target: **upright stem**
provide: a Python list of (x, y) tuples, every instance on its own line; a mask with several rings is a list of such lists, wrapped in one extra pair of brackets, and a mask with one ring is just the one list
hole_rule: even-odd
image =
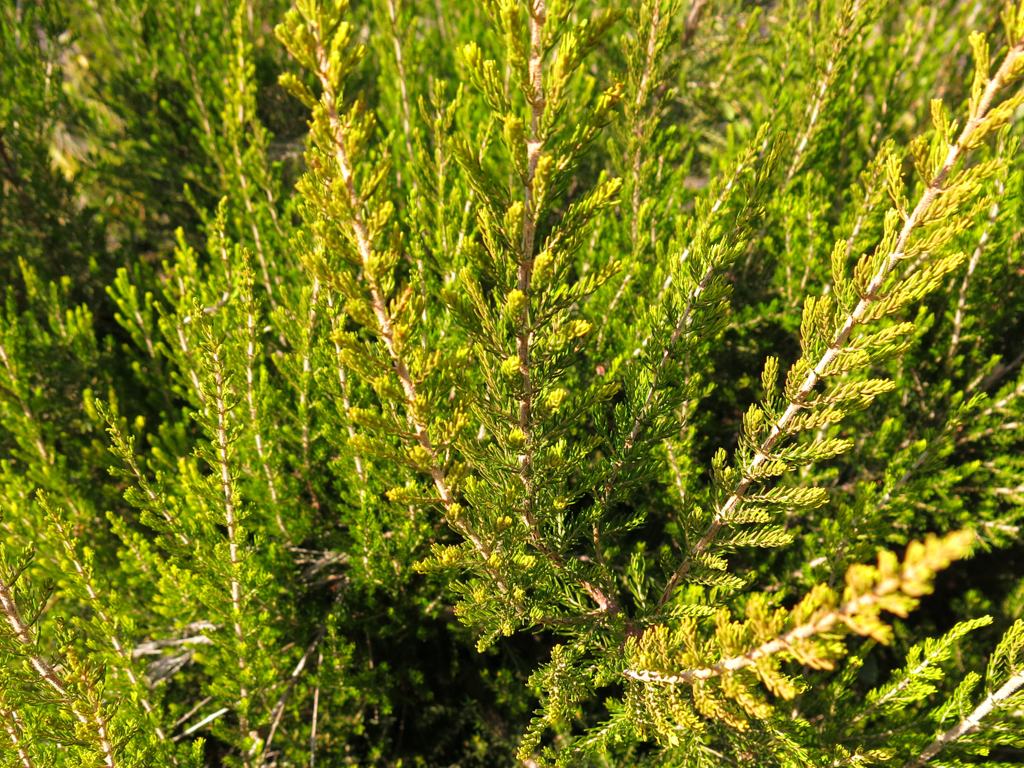
[[(529, 13), (530, 55), (528, 64), (529, 84), (527, 99), (530, 109), (530, 128), (527, 143), (527, 172), (523, 190), (523, 214), (521, 248), (517, 268), (517, 288), (524, 298), (523, 307), (517, 320), (516, 343), (522, 392), (519, 399), (518, 427), (525, 437), (524, 451), (519, 456), (519, 473), (524, 495), (520, 513), (532, 543), (558, 571), (565, 573), (568, 569), (565, 559), (544, 540), (534, 509), (534, 491), (533, 464), (535, 446), (532, 415), (535, 390), (531, 365), (532, 326), (530, 292), (538, 217), (535, 183), (538, 164), (544, 149), (542, 125), (546, 103), (544, 80), (544, 27), (547, 17), (546, 0), (533, 0)], [(587, 579), (578, 576), (577, 581), (584, 591), (595, 601), (602, 612), (615, 614), (620, 609), (615, 598)]]
[[(240, 577), (241, 559), (237, 513), (234, 488), (229, 465), (229, 431), (223, 362), (220, 351), (215, 350), (212, 354), (212, 367), (214, 390), (212, 404), (216, 412), (216, 425), (215, 446), (228, 542), (230, 571), (229, 584), (233, 631), (237, 645), (237, 664), (240, 672), (244, 672), (247, 666), (244, 652), (245, 633), (242, 625), (243, 603), (242, 585)], [(248, 736), (249, 726), (244, 704), (239, 716), (239, 726), (243, 736)], [(239, 696), (245, 703), (249, 692), (244, 684), (239, 686)], [(247, 753), (243, 760), (243, 765), (247, 766), (251, 764)]]
[(517, 270), (517, 287), (525, 299), (517, 323), (516, 343), (522, 392), (519, 402), (518, 426), (525, 438), (524, 452), (519, 456), (520, 475), (524, 496), (521, 512), (523, 520), (535, 544), (541, 544), (539, 528), (533, 512), (533, 455), (532, 414), (533, 386), (530, 355), (531, 336), (530, 285), (534, 261), (534, 243), (536, 234), (537, 216), (534, 185), (537, 165), (543, 150), (543, 137), (539, 134), (545, 106), (545, 95), (543, 79), (543, 30), (546, 19), (546, 0), (534, 0), (529, 13), (530, 46), (529, 75), (530, 90), (527, 96), (531, 112), (529, 138), (527, 144), (527, 174), (523, 191), (524, 202), (521, 247)]

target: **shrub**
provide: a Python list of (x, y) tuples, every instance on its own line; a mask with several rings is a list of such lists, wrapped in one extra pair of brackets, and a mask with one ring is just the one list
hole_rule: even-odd
[(1024, 15), (1022, 3), (685, 0), (294, 1), (70, 0), (3, 7), (0, 120), (0, 251), (6, 288), (0, 344), (0, 766), (657, 766), (1024, 765), (1024, 572), (1021, 567), (1024, 280), (1020, 264)]

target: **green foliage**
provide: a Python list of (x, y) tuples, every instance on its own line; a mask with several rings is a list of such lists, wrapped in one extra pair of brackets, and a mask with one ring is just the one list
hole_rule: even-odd
[(1020, 530), (1024, 516), (1024, 272), (1021, 267), (1024, 5), (949, 1), (531, 0), (67, 1), (7, 4), (0, 12), (0, 762), (0, 766), (658, 766), (1019, 765), (1024, 758), (1024, 579)]

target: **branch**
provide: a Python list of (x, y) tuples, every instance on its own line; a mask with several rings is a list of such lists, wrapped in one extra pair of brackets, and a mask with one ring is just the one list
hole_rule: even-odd
[[(261, 280), (272, 308), (276, 309), (278, 305), (274, 296), (273, 285), (269, 272), (266, 251), (257, 221), (256, 213), (248, 176), (245, 169), (245, 162), (240, 148), (239, 134), (246, 129), (243, 108), (239, 105), (237, 117), (237, 128), (229, 131), (232, 152), (247, 220), (248, 220), (261, 275)], [(245, 43), (239, 34), (235, 63), (238, 68), (238, 82), (233, 85), (241, 90), (249, 85), (248, 79), (245, 75)]]
[[(429, 435), (426, 421), (421, 413), (421, 400), (407, 362), (400, 354), (396, 344), (391, 315), (381, 287), (369, 268), (373, 253), (371, 238), (364, 216), (365, 202), (356, 188), (351, 160), (348, 153), (346, 130), (338, 111), (338, 93), (331, 79), (331, 70), (323, 39), (323, 31), (315, 21), (310, 22), (315, 54), (315, 72), (322, 89), (322, 103), (330, 128), (335, 160), (343, 182), (351, 212), (351, 224), (370, 297), (371, 308), (377, 323), (377, 332), (391, 360), (403, 392), (407, 417), (414, 432), (414, 439), (429, 457), (429, 472), (441, 503), (445, 508), (450, 525), (473, 544), (485, 563), (490, 559), (492, 549), (485, 541), (457, 519), (458, 508), (440, 457)], [(499, 585), (507, 592), (503, 581), (499, 579)]]
[(320, 503), (312, 484), (312, 473), (310, 461), (311, 442), (310, 393), (310, 383), (312, 376), (311, 352), (317, 319), (317, 302), (319, 297), (320, 283), (318, 279), (314, 278), (308, 301), (308, 307), (305, 332), (302, 339), (301, 369), (301, 385), (297, 407), (297, 415), (301, 420), (300, 436), (301, 456), (301, 470), (313, 509), (319, 509)]
[[(958, 298), (953, 321), (953, 326), (950, 344), (946, 357), (947, 365), (951, 364), (960, 342), (967, 301), (967, 295), (970, 282), (987, 244), (1000, 211), (999, 199), (990, 206), (984, 229), (969, 260), (966, 272), (960, 286)], [(996, 184), (997, 197), (1001, 197), (1005, 189), (1005, 184), (999, 180)]]
[(23, 181), (14, 163), (8, 150), (2, 134), (0, 134), (0, 158), (6, 170), (6, 175), (9, 182), (12, 186), (20, 192), (22, 192)]
[(944, 749), (961, 737), (978, 729), (982, 721), (986, 717), (1003, 701), (1007, 699), (1019, 689), (1024, 686), (1024, 669), (1012, 677), (997, 690), (984, 699), (973, 712), (954, 726), (940, 735), (917, 757), (905, 763), (904, 768), (919, 768), (927, 763)]
[[(404, 61), (403, 50), (398, 28), (398, 9), (396, 5), (396, 0), (387, 0), (387, 11), (398, 79), (401, 106), (402, 110), (402, 129), (405, 146), (410, 162), (415, 162), (415, 154), (412, 142), (411, 117), (410, 103)], [(410, 182), (415, 196), (417, 181), (415, 174), (412, 174)]]
[(800, 168), (823, 109), (828, 91), (835, 79), (838, 61), (843, 51), (847, 36), (852, 32), (852, 26), (860, 12), (861, 0), (854, 0), (837, 34), (831, 56), (827, 60), (822, 76), (817, 85), (805, 122), (805, 126), (796, 145), (786, 176), (787, 183), (792, 180)]
[(675, 675), (667, 675), (647, 670), (626, 670), (623, 675), (637, 681), (670, 685), (688, 684), (717, 677), (756, 665), (760, 660), (791, 649), (801, 642), (830, 631), (838, 625), (842, 625), (859, 634), (871, 634), (873, 626), (857, 621), (866, 612), (876, 612), (883, 606), (892, 611), (895, 607), (887, 598), (899, 592), (914, 598), (922, 592), (921, 584), (927, 584), (936, 571), (948, 564), (953, 557), (950, 552), (967, 544), (973, 537), (973, 533), (961, 531), (946, 539), (950, 546), (948, 550), (941, 542), (932, 549), (928, 545), (914, 553), (915, 562), (906, 562), (895, 574), (881, 580), (867, 592), (851, 598), (837, 608), (821, 612), (814, 618), (742, 654), (725, 659), (707, 667), (685, 670)]
[(317, 648), (326, 633), (326, 624), (322, 624), (292, 672), (281, 695), (272, 710), (271, 719), (272, 723), (261, 753), (260, 763), (263, 767), (271, 764), (267, 761), (270, 755), (270, 748), (281, 721), (289, 697), (307, 664), (310, 657)]
[[(667, 27), (671, 19), (663, 19), (661, 13), (662, 9), (660, 0), (656, 0), (652, 5), (650, 25), (643, 53), (643, 65), (631, 107), (625, 112), (632, 120), (629, 136), (631, 148), (626, 152), (632, 175), (630, 237), (632, 252), (628, 268), (605, 313), (609, 321), (629, 285), (635, 278), (639, 262), (640, 248), (639, 230), (643, 193), (641, 181), (645, 152), (657, 154), (650, 144), (650, 132), (646, 129), (656, 117), (658, 102), (648, 105), (657, 68), (659, 33)], [(703, 12), (707, 4), (706, 0), (694, 0), (686, 19), (681, 40), (681, 49), (687, 49), (698, 29)], [(597, 349), (602, 349), (609, 322), (605, 321), (601, 328), (596, 345)], [(663, 95), (665, 84), (663, 81), (655, 92), (659, 97)], [(654, 228), (652, 223), (650, 240), (654, 241)]]
[[(211, 370), (214, 390), (212, 404), (216, 416), (215, 435), (216, 463), (223, 503), (229, 553), (229, 583), (231, 610), (233, 618), (232, 627), (237, 645), (237, 664), (240, 672), (244, 672), (247, 666), (244, 650), (245, 634), (242, 624), (243, 608), (242, 586), (240, 576), (241, 559), (235, 491), (230, 471), (229, 454), (230, 441), (228, 419), (228, 406), (226, 400), (226, 385), (223, 363), (220, 350), (215, 347), (211, 351)], [(247, 739), (249, 732), (248, 718), (243, 711), (239, 711), (239, 729)], [(244, 701), (248, 698), (248, 691), (243, 682), (239, 684), (239, 698)], [(250, 766), (249, 754), (243, 757), (243, 766)]]
[(878, 590), (844, 604), (837, 610), (824, 614), (816, 620), (800, 626), (758, 646), (744, 654), (728, 658), (708, 667), (685, 670), (675, 675), (669, 675), (647, 670), (625, 670), (624, 676), (642, 682), (672, 685), (693, 683), (697, 681), (706, 680), (753, 666), (760, 660), (791, 648), (793, 644), (829, 631), (838, 624), (844, 623), (861, 611), (875, 603), (882, 597), (896, 591), (900, 583), (898, 579), (892, 579), (880, 585)]
[[(328, 292), (326, 299), (327, 304), (330, 311), (331, 335), (336, 361), (337, 375), (347, 433), (350, 444), (357, 434), (351, 420), (351, 404), (349, 391), (347, 370), (343, 363), (342, 347), (337, 340), (337, 333), (340, 329), (337, 316), (334, 311), (334, 297)], [(353, 451), (353, 462), (357, 477), (360, 482), (359, 493), (361, 501), (365, 502), (367, 479), (363, 460), (361, 455)]]
[(521, 248), (517, 269), (517, 287), (525, 299), (517, 321), (516, 344), (522, 388), (519, 406), (518, 425), (525, 438), (524, 452), (519, 456), (520, 477), (524, 490), (524, 498), (521, 515), (532, 540), (539, 549), (544, 549), (537, 521), (533, 513), (533, 440), (532, 410), (533, 384), (530, 363), (530, 344), (532, 335), (530, 305), (530, 285), (534, 261), (534, 245), (538, 214), (535, 208), (535, 192), (534, 185), (537, 167), (543, 148), (543, 137), (539, 134), (545, 106), (545, 92), (543, 78), (543, 28), (546, 21), (546, 0), (532, 0), (529, 11), (530, 53), (528, 67), (531, 92), (526, 96), (531, 108), (530, 133), (527, 145), (527, 172), (523, 192), (524, 201)]
[(98, 747), (103, 757), (104, 768), (116, 768), (113, 745), (108, 732), (108, 725), (98, 702), (87, 711), (83, 711), (78, 693), (73, 693), (66, 682), (49, 662), (34, 651), (35, 641), (30, 629), (23, 619), (13, 595), (11, 585), (0, 578), (0, 609), (12, 631), (14, 638), (22, 647), (24, 653), (30, 664), (42, 681), (56, 692), (67, 705), (78, 722), (94, 731)]
[(42, 433), (34, 414), (29, 405), (20, 393), (20, 389), (17, 385), (20, 379), (19, 373), (15, 368), (2, 341), (0, 341), (0, 362), (6, 370), (10, 383), (10, 390), (21, 411), (27, 427), (31, 428), (33, 445), (38, 453), (45, 468), (52, 464), (53, 460), (42, 438)]
[[(568, 573), (568, 567), (563, 556), (544, 541), (533, 507), (533, 454), (534, 444), (532, 411), (533, 407), (534, 385), (530, 363), (533, 330), (530, 311), (530, 287), (533, 270), (535, 241), (539, 213), (536, 207), (534, 183), (538, 164), (544, 148), (544, 136), (540, 133), (546, 102), (543, 62), (545, 52), (543, 34), (547, 11), (546, 0), (533, 0), (529, 9), (530, 53), (528, 67), (530, 90), (526, 97), (531, 109), (530, 132), (527, 144), (527, 172), (523, 192), (524, 201), (521, 248), (517, 271), (517, 287), (525, 299), (517, 322), (516, 343), (522, 392), (519, 402), (518, 426), (525, 437), (523, 453), (519, 455), (519, 475), (524, 491), (524, 498), (520, 513), (533, 544), (559, 572)], [(618, 601), (599, 586), (580, 576), (576, 576), (578, 583), (604, 613), (618, 613)]]
[[(93, 574), (92, 569), (82, 562), (74, 546), (72, 535), (56, 513), (51, 513), (51, 520), (60, 535), (67, 556), (84, 589), (92, 607), (107, 632), (107, 639), (117, 656), (121, 659), (124, 671), (130, 683), (135, 690), (139, 702), (145, 713), (152, 721), (154, 732), (161, 741), (167, 742), (167, 735), (157, 721), (155, 709), (145, 692), (148, 686), (136, 674), (134, 668), (134, 656), (124, 645), (117, 633), (115, 623), (111, 616), (104, 610), (102, 601), (92, 585)], [(173, 764), (177, 766), (178, 762), (172, 753), (170, 757)]]
[(872, 278), (859, 302), (836, 333), (824, 354), (807, 374), (794, 397), (755, 452), (753, 459), (743, 468), (742, 478), (724, 503), (716, 510), (710, 525), (669, 579), (657, 606), (662, 607), (671, 596), (675, 588), (692, 567), (693, 558), (707, 549), (717, 536), (730, 512), (736, 508), (754, 483), (753, 475), (769, 458), (770, 452), (785, 435), (788, 426), (805, 406), (808, 397), (822, 378), (830, 365), (845, 347), (853, 331), (863, 320), (868, 310), (878, 300), (878, 294), (886, 279), (905, 256), (910, 237), (943, 191), (943, 185), (988, 111), (998, 91), (1006, 84), (1024, 48), (1024, 44), (1018, 44), (1010, 49), (996, 74), (989, 82), (974, 112), (955, 141), (949, 148), (943, 164), (928, 185), (903, 225), (895, 245)]
[(698, 30), (703, 13), (707, 5), (707, 0), (693, 0), (692, 4), (686, 18), (681, 42), (683, 47), (688, 46)]
[(15, 710), (10, 710), (0, 709), (0, 720), (2, 720), (4, 725), (4, 729), (8, 735), (9, 739), (19, 758), (22, 768), (35, 768), (31, 760), (29, 754), (21, 741), (20, 735), (21, 727), (20, 718)]
[(254, 443), (262, 471), (266, 480), (271, 504), (274, 510), (276, 525), (283, 535), (286, 531), (280, 511), (277, 486), (269, 464), (267, 451), (264, 444), (262, 422), (256, 400), (255, 362), (257, 347), (256, 313), (254, 309), (254, 298), (250, 295), (246, 304), (246, 399), (250, 421), (252, 426)]
[[(599, 503), (606, 504), (630, 453), (650, 420), (652, 406), (660, 384), (660, 378), (667, 364), (675, 351), (674, 347), (691, 326), (698, 303), (713, 279), (724, 268), (721, 262), (712, 261), (687, 297), (685, 305), (653, 371), (642, 404), (635, 415), (628, 435), (617, 454), (599, 499)], [(703, 221), (710, 222), (726, 202), (742, 175), (748, 171), (751, 164), (741, 161), (716, 198)], [(707, 226), (696, 232), (680, 256), (680, 263), (685, 263), (689, 258), (693, 242), (705, 234)], [(755, 157), (760, 157), (767, 150), (769, 141), (766, 137)], [(649, 335), (640, 347), (648, 346), (651, 340)], [(639, 354), (641, 348), (637, 348), (633, 355)]]

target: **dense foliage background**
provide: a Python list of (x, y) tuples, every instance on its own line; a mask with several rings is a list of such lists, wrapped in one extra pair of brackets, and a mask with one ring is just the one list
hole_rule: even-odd
[(817, 766), (1024, 765), (1024, 459), (1024, 264), (1021, 260), (1024, 5), (983, 0), (479, 0), (8, 0), (0, 6), (0, 660), (0, 766)]

